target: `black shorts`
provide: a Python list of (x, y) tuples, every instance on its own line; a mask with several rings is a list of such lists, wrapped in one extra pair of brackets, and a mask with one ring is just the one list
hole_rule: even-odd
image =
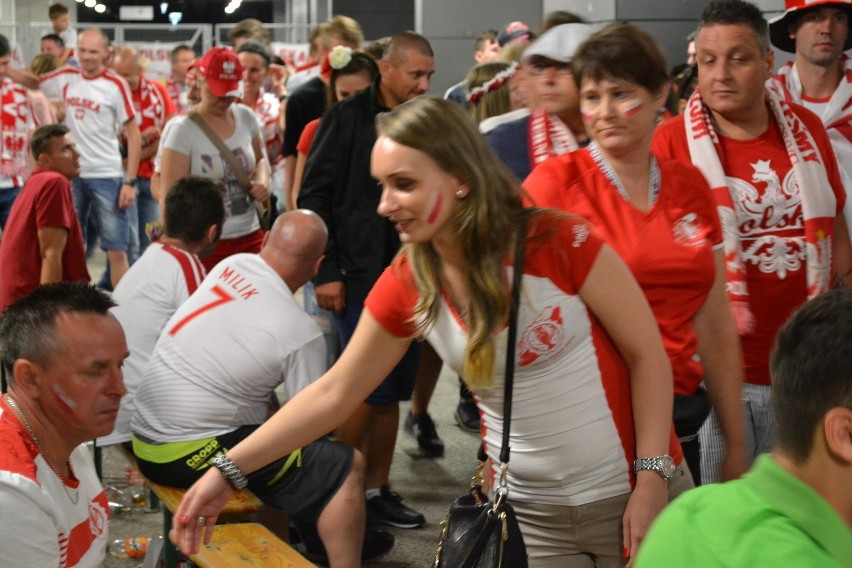
[[(296, 520), (315, 521), (346, 479), (352, 467), (354, 451), (350, 446), (326, 438), (322, 438), (248, 475), (248, 488), (264, 502), (282, 510)], [(159, 463), (137, 457), (139, 469), (149, 479), (157, 483), (179, 487), (189, 487), (210, 467), (209, 460), (237, 444), (253, 432), (258, 426), (244, 426), (232, 432), (199, 442), (199, 449), (167, 462)], [(198, 459), (202, 452), (205, 459)]]

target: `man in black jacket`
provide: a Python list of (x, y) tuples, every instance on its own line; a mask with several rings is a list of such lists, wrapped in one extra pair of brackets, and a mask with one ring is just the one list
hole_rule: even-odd
[[(318, 307), (335, 312), (342, 348), (351, 336), (368, 292), (399, 249), (400, 242), (394, 226), (376, 213), (382, 191), (370, 173), (370, 153), (376, 140), (375, 116), (426, 92), (434, 72), (434, 54), (428, 41), (418, 34), (406, 32), (393, 36), (379, 61), (380, 76), (369, 88), (339, 103), (327, 111), (321, 122), (308, 159), (298, 202), (299, 207), (315, 211), (323, 218), (329, 230), (329, 240), (324, 260), (315, 279)], [(414, 346), (385, 381), (335, 434), (339, 439), (362, 449), (367, 463), (365, 478), (368, 513), (374, 521), (404, 528), (417, 528), (426, 522), (421, 514), (403, 505), (400, 497), (389, 490), (388, 481), (399, 422), (399, 401), (410, 398), (418, 368), (418, 354)]]

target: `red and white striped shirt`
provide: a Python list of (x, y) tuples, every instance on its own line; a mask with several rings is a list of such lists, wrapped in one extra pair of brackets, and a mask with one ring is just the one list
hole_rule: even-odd
[(5, 568), (42, 567), (75, 568), (94, 568), (100, 566), (104, 558), (108, 539), (109, 510), (107, 498), (96, 474), (92, 459), (85, 445), (78, 446), (71, 454), (69, 463), (75, 479), (60, 478), (50, 467), (15, 414), (9, 408), (4, 397), (0, 403), (0, 513), (0, 565)]
[[(162, 84), (148, 79), (143, 76), (140, 80), (139, 88), (131, 92), (134, 108), (137, 113), (136, 117), (139, 128), (142, 133), (152, 126), (158, 129), (160, 137), (167, 120), (176, 113), (175, 103)], [(151, 178), (154, 172), (154, 156), (140, 161), (136, 177)], [(143, 135), (143, 148), (145, 144), (145, 136)], [(125, 141), (124, 135), (121, 141)]]

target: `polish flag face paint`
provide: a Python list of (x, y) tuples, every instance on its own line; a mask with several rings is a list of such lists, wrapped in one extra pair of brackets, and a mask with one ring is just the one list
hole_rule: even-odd
[(60, 406), (65, 413), (69, 414), (74, 414), (77, 405), (58, 385), (52, 385), (52, 389)]
[(427, 219), (427, 223), (431, 225), (436, 221), (442, 209), (443, 201), (443, 195), (438, 194), (433, 206), (432, 210), (429, 215)]
[(642, 109), (643, 105), (642, 101), (639, 99), (633, 99), (626, 102), (624, 108), (624, 114), (628, 117), (632, 117), (638, 113)]
[(593, 111), (582, 105), (581, 109), (581, 113), (583, 120), (587, 122), (591, 122), (596, 117), (596, 112)]

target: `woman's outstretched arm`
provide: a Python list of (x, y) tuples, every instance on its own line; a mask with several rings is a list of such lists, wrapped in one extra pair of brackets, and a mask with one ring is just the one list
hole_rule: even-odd
[[(228, 451), (227, 455), (246, 475), (306, 445), (333, 430), (348, 418), (351, 414), (384, 379), (403, 356), (410, 344), (410, 339), (397, 337), (386, 331), (368, 311), (364, 310), (351, 340), (337, 362), (328, 372), (289, 401), (274, 415), (247, 438)], [(203, 529), (207, 527), (203, 542), (208, 543), (217, 517), (233, 491), (217, 469), (211, 468), (187, 492), (174, 516), (173, 540), (185, 554), (194, 554), (198, 549)], [(206, 524), (196, 524), (196, 517), (206, 517)]]

